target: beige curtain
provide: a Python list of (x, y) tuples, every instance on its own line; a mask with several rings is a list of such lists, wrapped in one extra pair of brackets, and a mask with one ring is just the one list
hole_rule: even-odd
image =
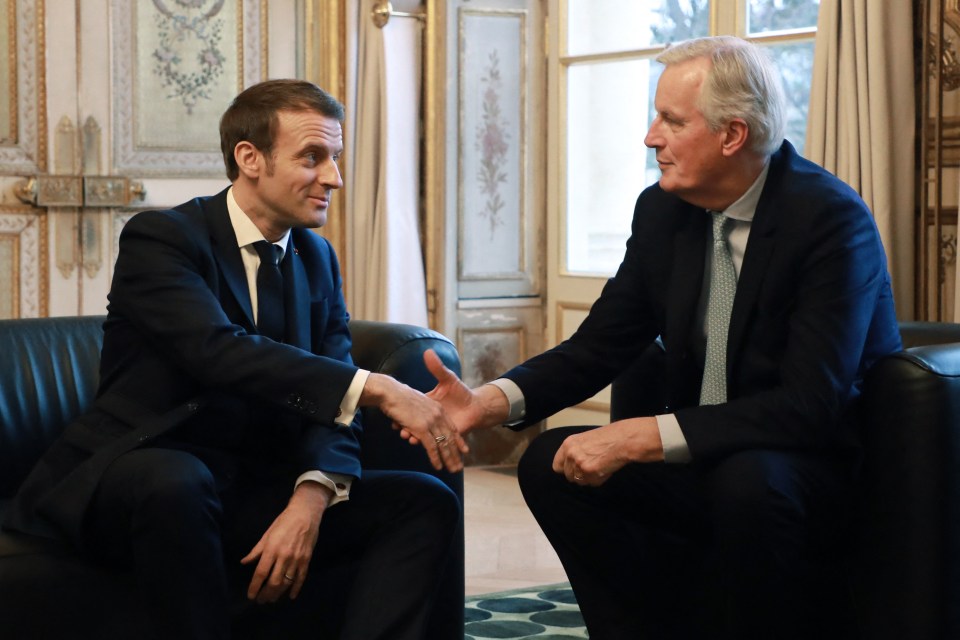
[(953, 317), (947, 319), (953, 322), (960, 322), (960, 224), (958, 224), (954, 240), (954, 252), (955, 270), (953, 304)]
[(847, 0), (821, 0), (818, 24), (806, 146), (806, 157), (833, 172), (859, 192), (874, 214), (888, 256), (899, 318), (905, 319), (913, 317), (914, 275), (914, 107), (912, 3), (907, 1)]
[(421, 24), (412, 18), (394, 18), (382, 29), (376, 27), (370, 17), (374, 0), (358, 0), (351, 5), (351, 20), (355, 20), (357, 40), (347, 44), (356, 51), (357, 68), (348, 70), (348, 137), (346, 149), (348, 183), (346, 187), (349, 300), (351, 314), (354, 318), (407, 323), (424, 326), (428, 323), (422, 252), (419, 229), (419, 182), (420, 72)]

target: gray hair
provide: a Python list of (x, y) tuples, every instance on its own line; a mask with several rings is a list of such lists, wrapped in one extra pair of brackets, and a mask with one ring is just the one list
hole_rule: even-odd
[(760, 47), (733, 36), (718, 36), (694, 39), (671, 45), (655, 59), (659, 62), (668, 65), (706, 57), (713, 63), (701, 90), (698, 106), (711, 129), (715, 131), (733, 119), (740, 118), (746, 122), (749, 131), (748, 146), (756, 153), (770, 155), (780, 146), (785, 134), (785, 100), (780, 76), (767, 53)]

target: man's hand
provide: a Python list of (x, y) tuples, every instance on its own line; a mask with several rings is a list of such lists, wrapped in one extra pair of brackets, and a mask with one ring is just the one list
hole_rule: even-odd
[(257, 562), (251, 582), (248, 588), (247, 597), (260, 603), (276, 602), (284, 593), (289, 592), (290, 600), (297, 597), (305, 581), (317, 539), (320, 522), (324, 511), (333, 495), (331, 489), (316, 482), (304, 481), (296, 489), (288, 505), (274, 521), (249, 554), (241, 560), (242, 565)]
[(474, 429), (492, 427), (503, 423), (509, 415), (509, 404), (502, 391), (491, 385), (485, 385), (475, 389), (470, 389), (450, 370), (444, 366), (438, 355), (432, 350), (427, 350), (424, 354), (424, 359), (427, 369), (438, 381), (437, 386), (426, 395), (440, 403), (460, 434), (465, 434)]
[(655, 417), (646, 417), (623, 420), (570, 436), (561, 444), (553, 462), (553, 470), (565, 476), (568, 481), (578, 484), (593, 486), (600, 486), (614, 473), (629, 463), (661, 461), (665, 458)]
[(386, 416), (392, 420), (394, 428), (400, 430), (410, 442), (422, 444), (433, 466), (438, 470), (445, 468), (452, 473), (463, 470), (462, 454), (468, 452), (469, 448), (438, 402), (385, 374), (370, 373), (360, 398), (360, 406), (376, 406)]

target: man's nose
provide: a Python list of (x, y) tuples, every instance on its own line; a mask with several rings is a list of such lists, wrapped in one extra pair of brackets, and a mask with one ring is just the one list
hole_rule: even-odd
[(644, 139), (645, 146), (652, 148), (662, 146), (662, 139), (659, 132), (659, 119), (654, 119)]
[(338, 165), (334, 160), (330, 159), (325, 165), (325, 169), (318, 174), (318, 181), (322, 184), (331, 189), (340, 189), (343, 185), (342, 177)]

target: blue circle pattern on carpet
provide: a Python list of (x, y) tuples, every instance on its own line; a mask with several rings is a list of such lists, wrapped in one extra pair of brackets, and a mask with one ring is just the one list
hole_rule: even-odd
[(576, 600), (569, 585), (555, 585), (548, 588), (542, 587), (477, 597), (467, 601), (465, 612), (465, 640), (482, 640), (498, 638), (518, 640), (530, 639), (541, 640), (580, 640), (588, 637)]

